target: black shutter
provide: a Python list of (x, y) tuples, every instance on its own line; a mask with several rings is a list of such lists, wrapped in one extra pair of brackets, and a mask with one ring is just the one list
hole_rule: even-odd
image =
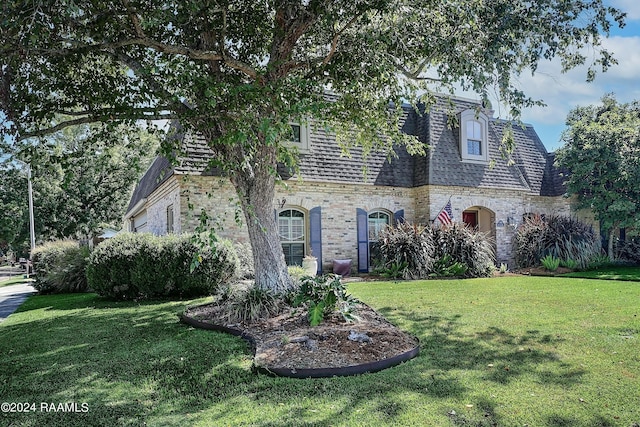
[(317, 274), (322, 274), (322, 237), (321, 214), (321, 207), (319, 206), (309, 210), (309, 228), (310, 246), (313, 256), (317, 257), (318, 269)]
[(358, 272), (368, 272), (369, 251), (368, 232), (368, 216), (365, 210), (357, 208), (357, 237), (358, 259)]

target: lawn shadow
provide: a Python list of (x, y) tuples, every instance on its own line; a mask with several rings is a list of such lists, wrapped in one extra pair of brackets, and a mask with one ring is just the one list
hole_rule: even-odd
[[(118, 418), (136, 420), (132, 425), (138, 425), (153, 412), (154, 402), (171, 402), (172, 411), (191, 411), (195, 408), (205, 408), (211, 401), (224, 397), (226, 390), (220, 383), (231, 387), (254, 377), (249, 368), (251, 352), (244, 340), (221, 333), (197, 330), (179, 323), (176, 314), (184, 309), (188, 301), (170, 302), (111, 302), (87, 293), (61, 296), (35, 296), (28, 301), (22, 311), (43, 310), (47, 313), (36, 320), (27, 319), (0, 326), (0, 354), (4, 355), (0, 370), (0, 394), (7, 401), (57, 402), (80, 401), (89, 403), (92, 415), (97, 421), (102, 416), (119, 426)], [(44, 413), (30, 414), (2, 414), (10, 424), (23, 422), (36, 415), (38, 425), (47, 425), (52, 415)], [(85, 417), (76, 417), (69, 425), (91, 425)]]
[[(49, 297), (31, 297), (24, 310), (45, 309), (51, 316), (0, 327), (0, 353), (6, 356), (0, 370), (0, 392), (6, 399), (62, 402), (79, 398), (90, 403), (92, 416), (118, 424), (125, 419), (131, 425), (161, 419), (169, 414), (193, 414), (214, 409), (218, 420), (243, 419), (245, 423), (265, 426), (298, 425), (309, 417), (315, 425), (332, 425), (366, 408), (372, 423), (399, 424), (407, 407), (404, 396), (417, 396), (434, 402), (466, 398), (475, 394), (459, 373), (463, 370), (497, 385), (506, 384), (526, 376), (540, 383), (568, 388), (582, 381), (585, 371), (562, 361), (552, 349), (563, 338), (531, 330), (521, 335), (512, 334), (506, 327), (491, 327), (470, 334), (463, 332), (463, 315), (430, 315), (387, 307), (377, 311), (420, 339), (421, 351), (418, 357), (403, 364), (377, 373), (351, 377), (305, 380), (269, 377), (252, 373), (250, 369), (251, 350), (242, 339), (218, 332), (194, 329), (178, 322), (177, 315), (189, 302), (113, 302), (88, 294)], [(476, 409), (472, 413), (454, 414), (443, 408), (440, 417), (455, 426), (472, 425), (504, 425), (495, 408), (499, 405), (487, 395), (472, 403)], [(247, 420), (234, 403), (238, 398), (271, 408), (270, 417)], [(84, 418), (74, 418), (66, 425), (89, 425)], [(38, 415), (38, 424), (47, 424), (47, 415)], [(549, 425), (563, 425), (561, 419), (549, 420)], [(16, 414), (12, 420), (26, 420), (25, 414)]]

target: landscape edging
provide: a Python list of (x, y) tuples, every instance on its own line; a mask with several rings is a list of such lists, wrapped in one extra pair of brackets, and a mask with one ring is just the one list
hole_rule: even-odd
[[(419, 353), (420, 346), (419, 344), (410, 350), (392, 357), (373, 362), (343, 367), (311, 368), (296, 369), (292, 368), (271, 368), (253, 365), (252, 369), (257, 372), (270, 375), (301, 379), (306, 378), (324, 378), (338, 376), (351, 376), (360, 374), (377, 372), (400, 364), (416, 357)], [(249, 334), (241, 330), (221, 325), (211, 323), (203, 322), (183, 314), (178, 314), (180, 321), (196, 328), (224, 332), (242, 338), (249, 343), (255, 356), (256, 346), (255, 339)]]

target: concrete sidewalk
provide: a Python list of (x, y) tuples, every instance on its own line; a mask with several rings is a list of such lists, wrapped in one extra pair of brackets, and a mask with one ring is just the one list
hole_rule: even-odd
[(13, 285), (2, 287), (0, 287), (0, 323), (2, 322), (20, 306), (27, 298), (29, 296), (37, 292), (31, 285), (25, 284), (19, 284), (17, 285)]

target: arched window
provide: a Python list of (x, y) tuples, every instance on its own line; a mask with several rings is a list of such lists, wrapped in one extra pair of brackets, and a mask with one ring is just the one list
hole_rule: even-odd
[(471, 109), (461, 112), (459, 117), (460, 121), (460, 147), (461, 159), (464, 162), (479, 163), (486, 163), (489, 161), (488, 150), (488, 126), (489, 122), (488, 117), (483, 113)]
[(305, 221), (305, 215), (302, 211), (295, 209), (286, 209), (279, 212), (278, 217), (278, 225), (280, 238), (287, 265), (302, 265), (302, 260), (305, 255), (306, 240)]
[(369, 252), (369, 265), (376, 266), (381, 259), (378, 241), (380, 233), (384, 228), (391, 224), (391, 217), (389, 213), (382, 211), (375, 211), (368, 214), (368, 230)]
[(368, 222), (369, 242), (377, 242), (380, 232), (388, 225), (390, 225), (390, 216), (388, 213), (381, 211), (376, 211), (368, 214)]

